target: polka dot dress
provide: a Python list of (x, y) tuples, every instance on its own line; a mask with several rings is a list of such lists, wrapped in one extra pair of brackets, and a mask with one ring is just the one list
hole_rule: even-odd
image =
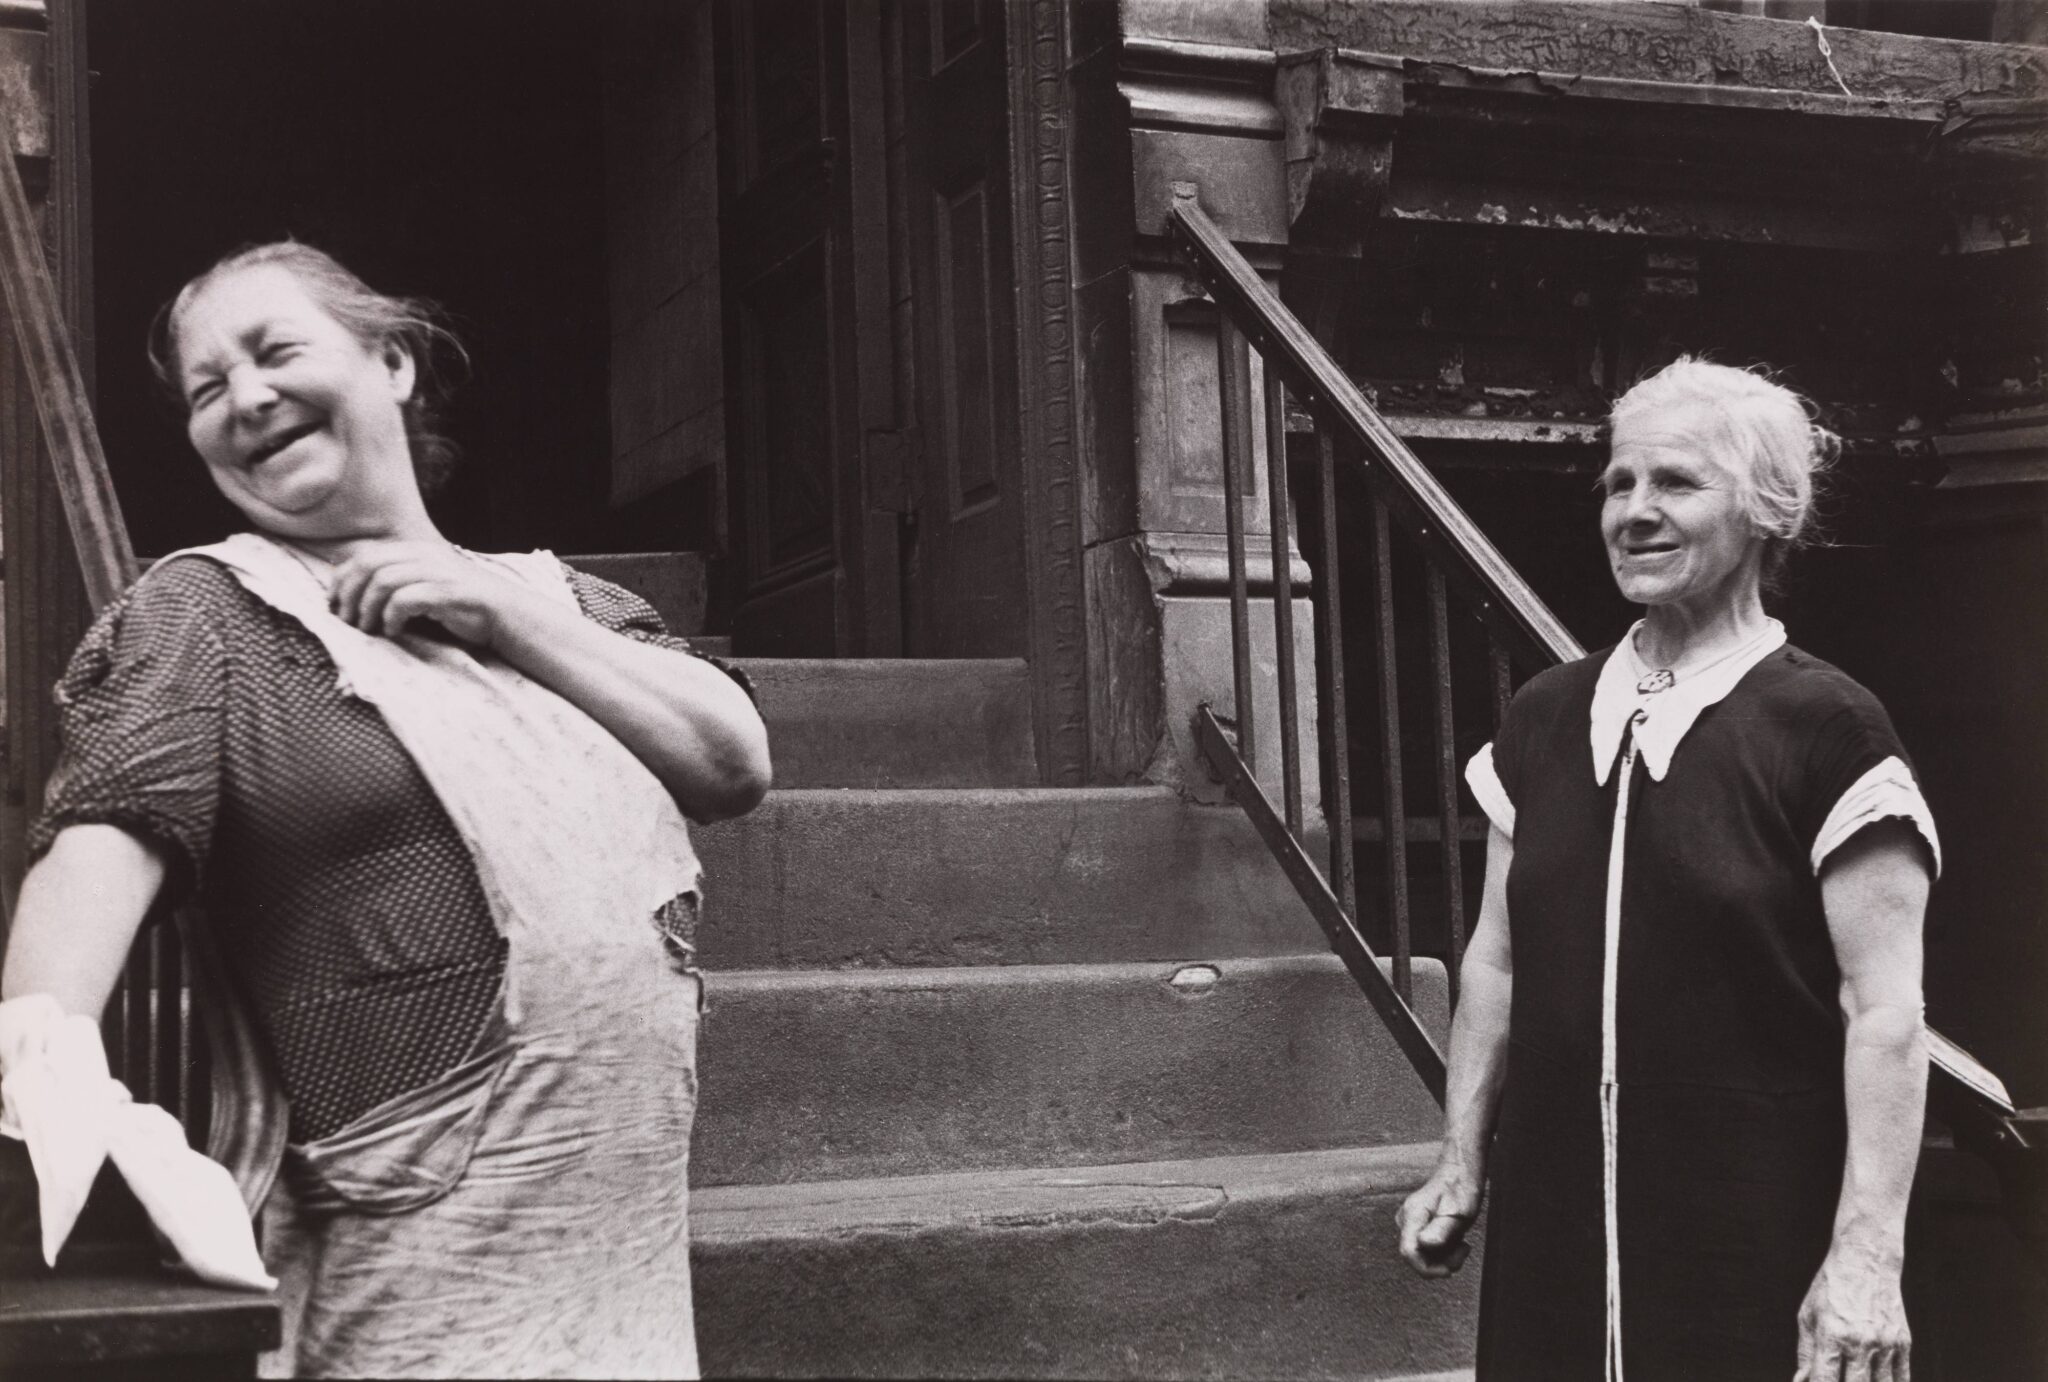
[[(196, 557), (170, 561), (103, 613), (85, 637), (57, 688), (64, 748), (30, 844), (37, 856), (64, 826), (94, 821), (118, 825), (157, 845), (168, 862), (172, 898), (195, 897), (271, 1051), (290, 1104), (293, 1141), (317, 1140), (386, 1100), (428, 1083), (469, 1055), (493, 1009), (506, 958), (467, 850), (431, 789), (374, 708), (341, 694), (332, 660), (302, 625), (251, 596), (220, 564)], [(610, 583), (570, 570), (570, 582), (585, 616), (628, 637), (688, 652), (643, 600)], [(678, 902), (661, 919), (679, 946), (695, 909)]]

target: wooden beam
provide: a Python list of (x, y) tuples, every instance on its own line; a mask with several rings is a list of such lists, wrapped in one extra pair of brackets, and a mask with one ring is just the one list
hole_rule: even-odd
[[(134, 552), (112, 485), (86, 391), (25, 190), (13, 158), (0, 158), (0, 279), (45, 440), (48, 444), (67, 522), (95, 612), (115, 600), (139, 574)], [(0, 108), (0, 149), (12, 148), (12, 121)]]

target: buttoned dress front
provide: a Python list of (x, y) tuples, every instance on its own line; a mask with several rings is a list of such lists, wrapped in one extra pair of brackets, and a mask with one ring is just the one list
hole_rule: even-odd
[(1841, 671), (1792, 647), (1776, 625), (1721, 667), (1665, 692), (1641, 696), (1630, 644), (1546, 671), (1527, 684), (1466, 774), (1483, 809), (1514, 842), (1506, 895), (1513, 981), (1503, 1097), (1491, 1159), (1478, 1360), (1480, 1379), (1787, 1379), (1795, 1368), (1797, 1310), (1828, 1245), (1846, 1150), (1840, 981), (1818, 880), (1826, 856), (1871, 821), (1896, 815), (1914, 822), (1938, 867), (1935, 831), (1889, 719), (1876, 699)]

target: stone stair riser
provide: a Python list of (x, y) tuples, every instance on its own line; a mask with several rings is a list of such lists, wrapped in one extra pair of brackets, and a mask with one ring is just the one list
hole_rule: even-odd
[[(693, 1143), (693, 1183), (700, 1185), (838, 1179), (982, 1167), (1044, 1166), (1409, 1142), (1439, 1136), (1440, 1114), (1336, 958), (1327, 955), (1162, 964), (1036, 966), (875, 972), (711, 974), (700, 1052), (701, 1101)], [(1425, 959), (1416, 963), (1417, 1006), (1441, 1039), (1448, 1017), (1443, 966)]]
[(1408, 1378), (1469, 1365), (1479, 1264), (1445, 1282), (1425, 1282), (1408, 1271), (1392, 1247), (1392, 1216), (1402, 1197), (1426, 1175), (1434, 1144), (1379, 1151), (1087, 1169), (1058, 1184), (1040, 1176), (1047, 1198), (1017, 1202), (947, 1178), (806, 1188), (857, 1199), (879, 1183), (895, 1198), (867, 1219), (828, 1205), (813, 1221), (785, 1212), (766, 1230), (746, 1211), (751, 1197), (712, 1191), (696, 1196), (697, 1316), (706, 1375), (879, 1377)]
[(736, 659), (754, 682), (762, 715), (769, 728), (777, 783), (784, 787), (955, 788), (1038, 785), (1029, 678), (1024, 660), (800, 659)]
[(700, 829), (695, 836), (707, 869), (707, 908), (699, 941), (704, 962), (714, 969), (815, 968), (1130, 961), (1293, 954), (1323, 948), (1323, 937), (1241, 812), (1233, 807), (1191, 807), (1166, 788), (947, 791), (777, 790), (749, 817)]

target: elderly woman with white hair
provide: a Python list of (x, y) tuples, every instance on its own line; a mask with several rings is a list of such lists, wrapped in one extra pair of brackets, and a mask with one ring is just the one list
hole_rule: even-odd
[(1790, 645), (1760, 596), (1808, 528), (1815, 474), (1836, 446), (1798, 396), (1756, 373), (1686, 358), (1637, 385), (1615, 405), (1600, 530), (1620, 592), (1646, 612), (1619, 645), (1532, 678), (1466, 776), (1492, 824), (1482, 909), (1466, 956), (1451, 1043), (1446, 1133), (1437, 1170), (1399, 1211), (1402, 1253), (1425, 1276), (1457, 1270), (1485, 1188), (1492, 1191), (1477, 1349), (1480, 1379), (1906, 1379), (1910, 1341), (1900, 1292), (1906, 1205), (1917, 1158), (1926, 1080), (1920, 930), (1940, 851), (1931, 818), (1886, 711), (1846, 674)]

